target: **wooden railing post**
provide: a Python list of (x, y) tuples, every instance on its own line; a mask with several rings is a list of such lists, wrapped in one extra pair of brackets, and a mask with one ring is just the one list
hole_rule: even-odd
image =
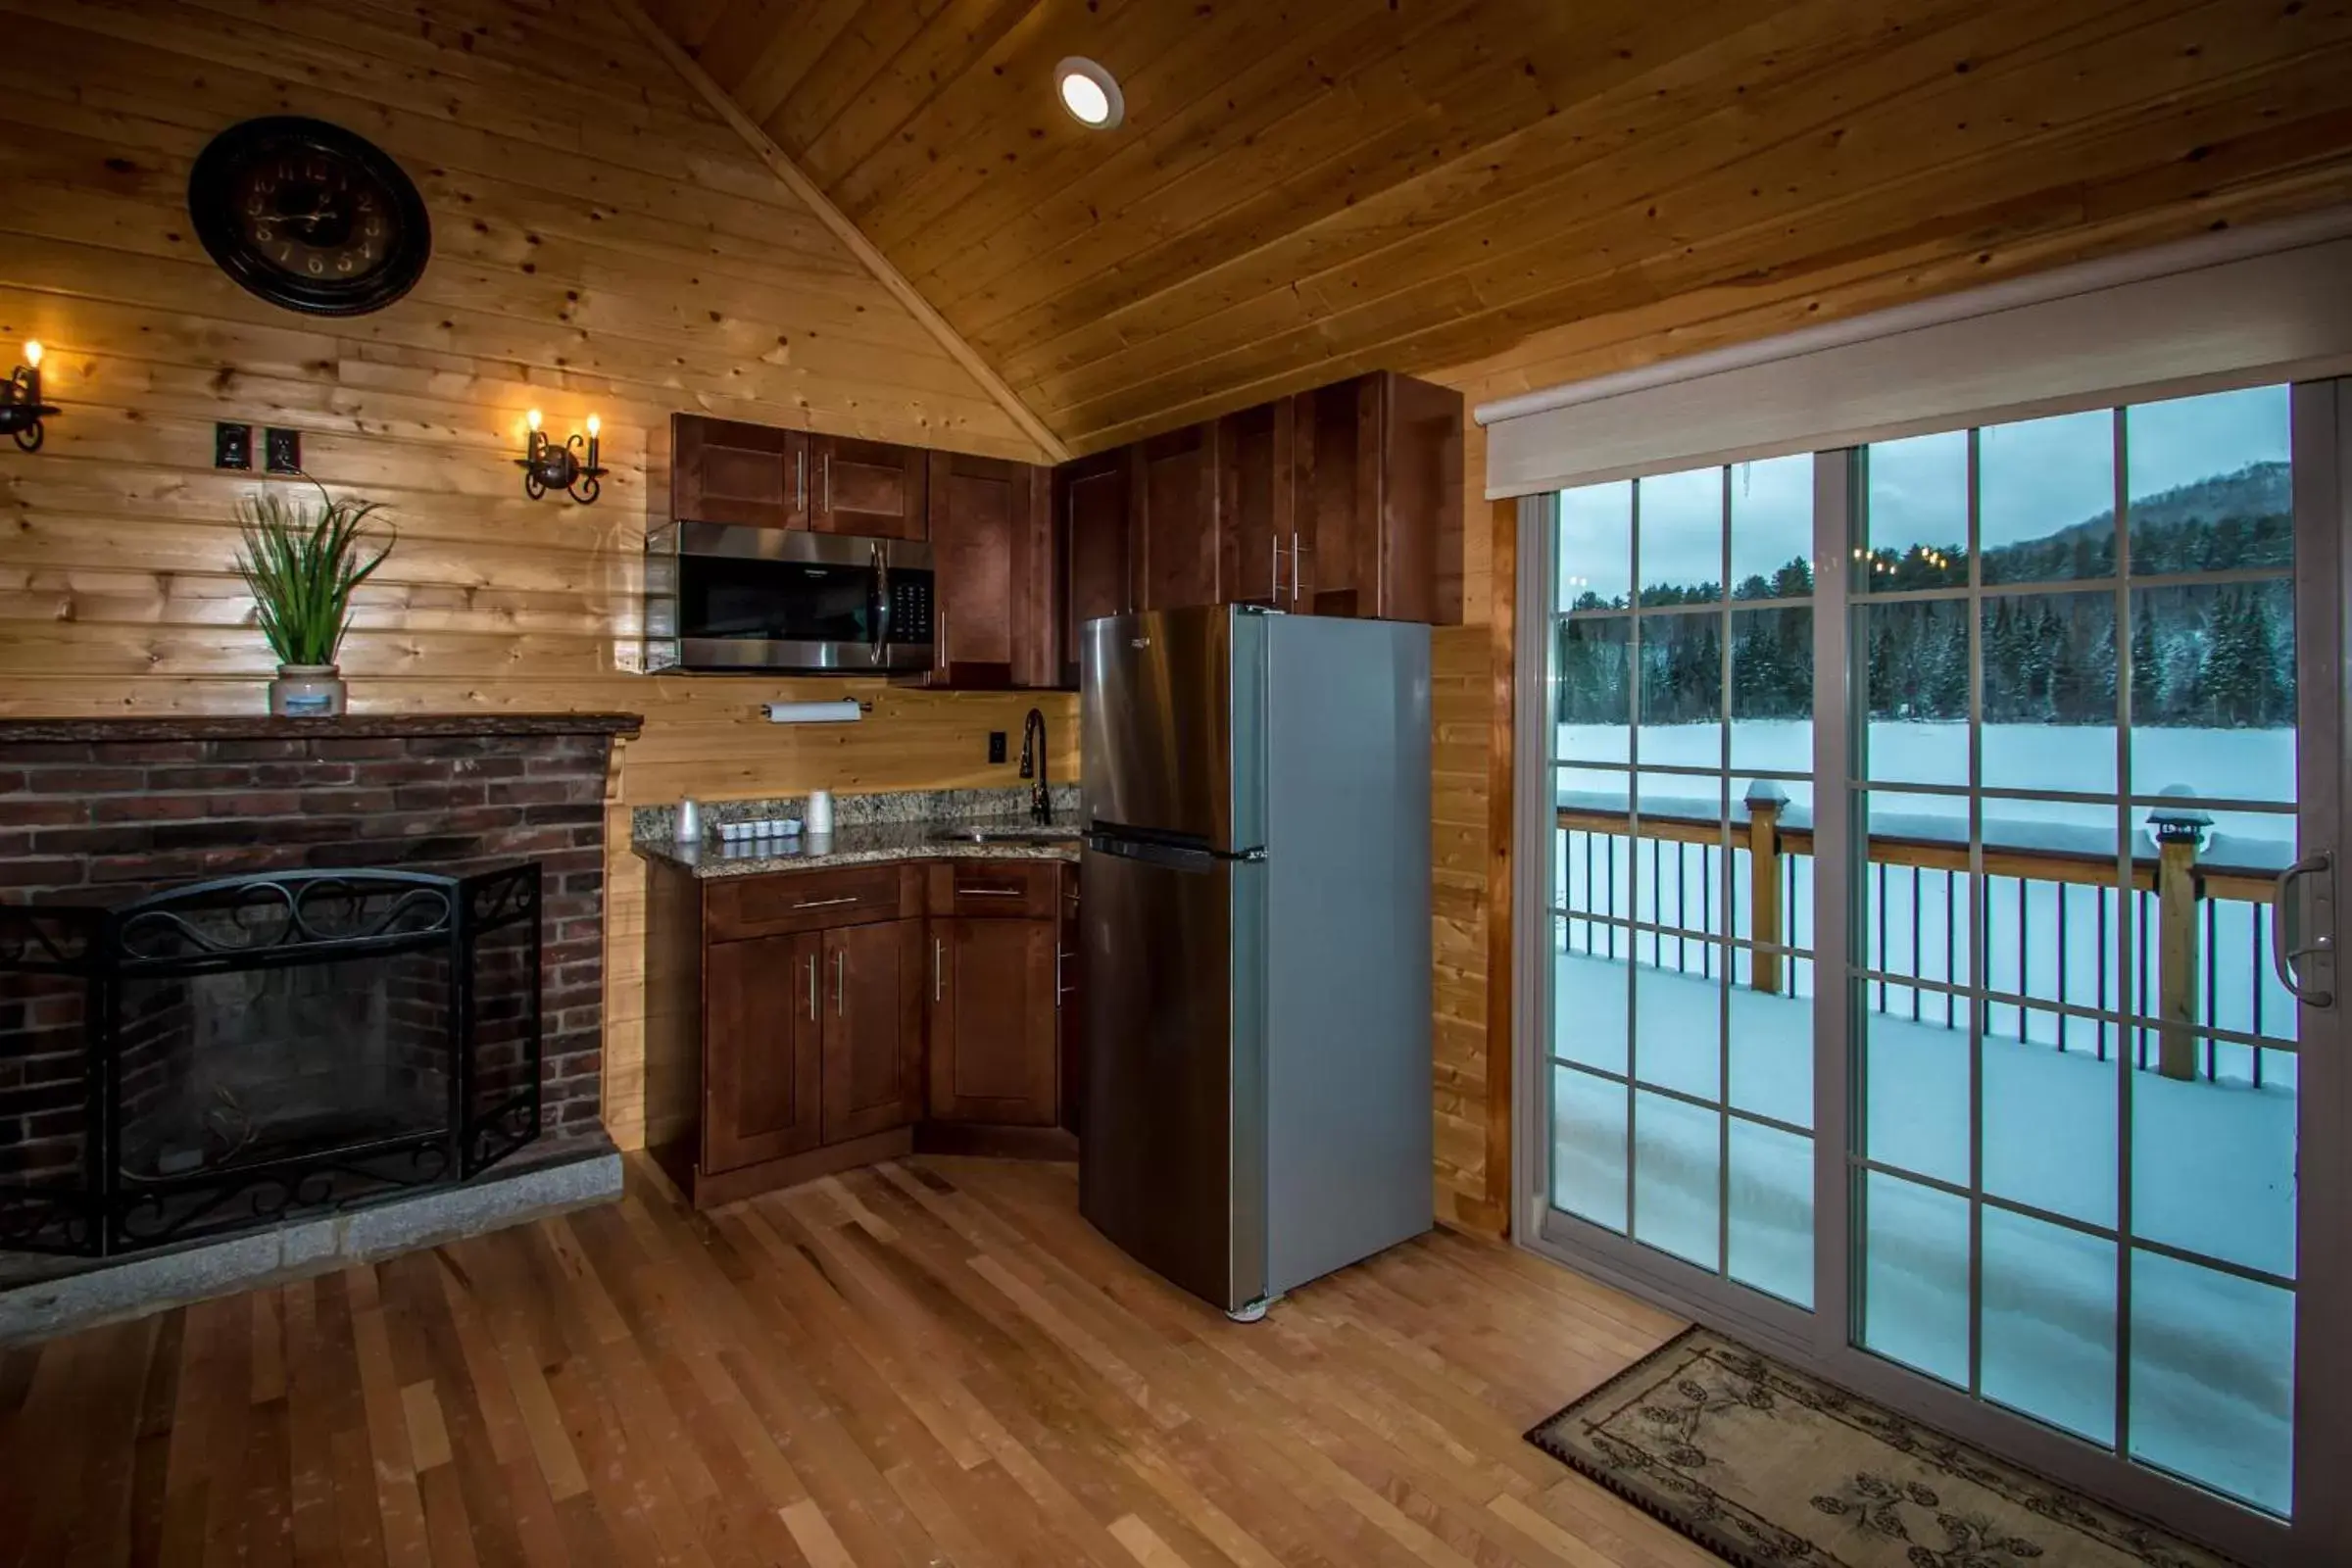
[(1777, 995), (1782, 985), (1783, 954), (1765, 949), (1784, 943), (1783, 896), (1779, 839), (1779, 817), (1788, 796), (1772, 781), (1751, 782), (1743, 800), (1748, 811), (1748, 846), (1750, 854), (1750, 936), (1757, 946), (1751, 954), (1751, 989)]
[[(2197, 906), (2199, 895), (2195, 858), (2211, 820), (2209, 814), (2184, 805), (2160, 805), (2151, 811), (2149, 825), (2157, 843), (2159, 1071), (2168, 1078), (2187, 1080), (2195, 1077), (2196, 1033), (2202, 961)], [(2165, 796), (2187, 796), (2185, 786), (2171, 786), (2159, 793)]]

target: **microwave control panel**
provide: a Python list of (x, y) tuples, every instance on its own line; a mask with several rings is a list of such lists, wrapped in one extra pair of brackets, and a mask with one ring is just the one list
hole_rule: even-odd
[(932, 584), (929, 573), (918, 576), (894, 578), (890, 584), (891, 613), (889, 641), (900, 644), (924, 644), (932, 641)]

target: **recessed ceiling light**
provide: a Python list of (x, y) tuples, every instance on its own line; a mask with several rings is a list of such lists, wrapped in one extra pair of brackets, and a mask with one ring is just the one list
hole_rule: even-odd
[(1094, 129), (1109, 129), (1121, 123), (1124, 113), (1123, 95), (1114, 77), (1102, 65), (1081, 56), (1063, 59), (1055, 69), (1056, 87), (1063, 106), (1080, 123)]

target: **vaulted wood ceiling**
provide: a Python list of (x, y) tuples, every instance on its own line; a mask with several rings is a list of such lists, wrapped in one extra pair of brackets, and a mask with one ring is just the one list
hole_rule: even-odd
[[(2352, 162), (2352, 7), (2339, 0), (648, 0), (650, 12), (1072, 449), (1088, 450), (1370, 367), (1427, 370), (1500, 352), (1537, 331), (1694, 291), (1771, 285), (1873, 256), (1948, 257), (2253, 186), (2333, 200)], [(1123, 82), (1127, 122), (1109, 133), (1081, 129), (1054, 102), (1051, 70), (1071, 53), (1102, 60)]]

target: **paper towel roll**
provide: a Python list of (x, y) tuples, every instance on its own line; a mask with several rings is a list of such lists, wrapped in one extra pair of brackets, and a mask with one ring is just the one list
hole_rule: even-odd
[(835, 701), (808, 701), (770, 703), (765, 706), (765, 713), (771, 723), (790, 723), (853, 722), (860, 719), (862, 710), (858, 702), (852, 698)]

